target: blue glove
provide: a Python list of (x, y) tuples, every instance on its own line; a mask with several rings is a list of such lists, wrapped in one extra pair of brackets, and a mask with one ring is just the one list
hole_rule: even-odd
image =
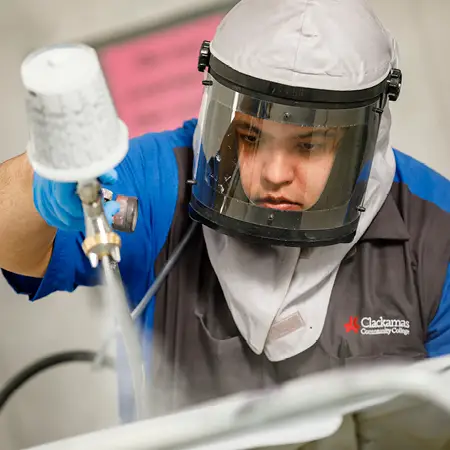
[[(33, 196), (34, 204), (38, 212), (49, 225), (61, 230), (70, 231), (76, 231), (85, 232), (84, 216), (81, 201), (76, 192), (77, 183), (65, 183), (48, 180), (34, 173), (33, 186)], [(115, 201), (109, 201), (104, 203), (104, 207), (106, 218), (111, 226), (114, 215), (118, 213), (120, 209), (120, 204)], [(114, 184), (118, 177), (116, 171), (113, 170), (98, 178), (101, 184), (107, 186)]]

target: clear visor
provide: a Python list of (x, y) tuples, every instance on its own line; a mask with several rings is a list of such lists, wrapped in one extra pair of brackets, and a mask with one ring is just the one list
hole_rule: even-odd
[(238, 93), (222, 85), (210, 76), (213, 84), (206, 88), (200, 124), (201, 133), (194, 194), (199, 202), (223, 215), (252, 224), (296, 230), (330, 229), (342, 226), (355, 220), (359, 216), (358, 207), (362, 202), (368, 179), (379, 126), (380, 115), (374, 111), (376, 105), (347, 109), (317, 109), (279, 104)]

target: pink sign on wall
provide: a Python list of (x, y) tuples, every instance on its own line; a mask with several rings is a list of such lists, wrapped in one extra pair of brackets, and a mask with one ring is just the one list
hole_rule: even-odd
[(203, 40), (211, 40), (223, 16), (216, 14), (119, 43), (102, 48), (98, 53), (119, 115), (129, 128), (130, 136), (134, 137), (152, 131), (159, 131), (176, 128), (185, 120), (198, 116), (203, 88), (202, 84), (203, 74), (197, 71), (198, 54)]

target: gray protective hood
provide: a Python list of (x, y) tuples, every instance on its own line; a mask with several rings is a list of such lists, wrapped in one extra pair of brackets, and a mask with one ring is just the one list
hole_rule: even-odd
[[(226, 64), (245, 74), (288, 85), (331, 90), (362, 90), (379, 84), (397, 64), (396, 45), (364, 0), (243, 0), (228, 14), (219, 27), (211, 45), (212, 54)], [(238, 328), (252, 350), (258, 354), (265, 353), (270, 360), (277, 361), (289, 358), (306, 350), (318, 340), (322, 331), (334, 282), (340, 265), (345, 256), (365, 232), (382, 206), (390, 190), (395, 175), (395, 161), (389, 138), (391, 123), (390, 107), (386, 105), (381, 124), (364, 204), (366, 210), (362, 216), (353, 243), (308, 249), (248, 245), (203, 226), (209, 257), (222, 287), (227, 302)], [(194, 136), (194, 152), (199, 141)]]

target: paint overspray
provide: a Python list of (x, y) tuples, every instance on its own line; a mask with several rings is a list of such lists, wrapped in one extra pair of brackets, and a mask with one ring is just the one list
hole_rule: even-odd
[(128, 303), (122, 282), (117, 262), (113, 260), (108, 256), (102, 257), (102, 292), (114, 321), (114, 327), (116, 338), (120, 339), (125, 349), (128, 365), (127, 369), (130, 373), (131, 377), (135, 408), (135, 416), (137, 420), (148, 418), (149, 395), (145, 368), (143, 356), (139, 338), (139, 332), (132, 319), (128, 307)]
[[(101, 362), (111, 344), (115, 341), (116, 349), (121, 349), (121, 355), (116, 358), (116, 369), (125, 379), (129, 380), (133, 401), (126, 404), (134, 404), (134, 419), (140, 420), (150, 417), (155, 417), (179, 410), (190, 404), (187, 386), (183, 377), (179, 370), (175, 371), (168, 363), (163, 351), (160, 337), (156, 335), (151, 336), (150, 354), (144, 355), (141, 343), (141, 337), (138, 321), (133, 319), (120, 274), (118, 263), (107, 256), (102, 258), (102, 295), (104, 303), (108, 309), (108, 322), (113, 319), (113, 328), (106, 336), (104, 344), (98, 354), (97, 365)], [(151, 379), (157, 375), (157, 384)], [(151, 364), (152, 366), (151, 376), (148, 369)], [(175, 373), (177, 378), (175, 384), (173, 378)], [(123, 352), (125, 359), (121, 356)]]

